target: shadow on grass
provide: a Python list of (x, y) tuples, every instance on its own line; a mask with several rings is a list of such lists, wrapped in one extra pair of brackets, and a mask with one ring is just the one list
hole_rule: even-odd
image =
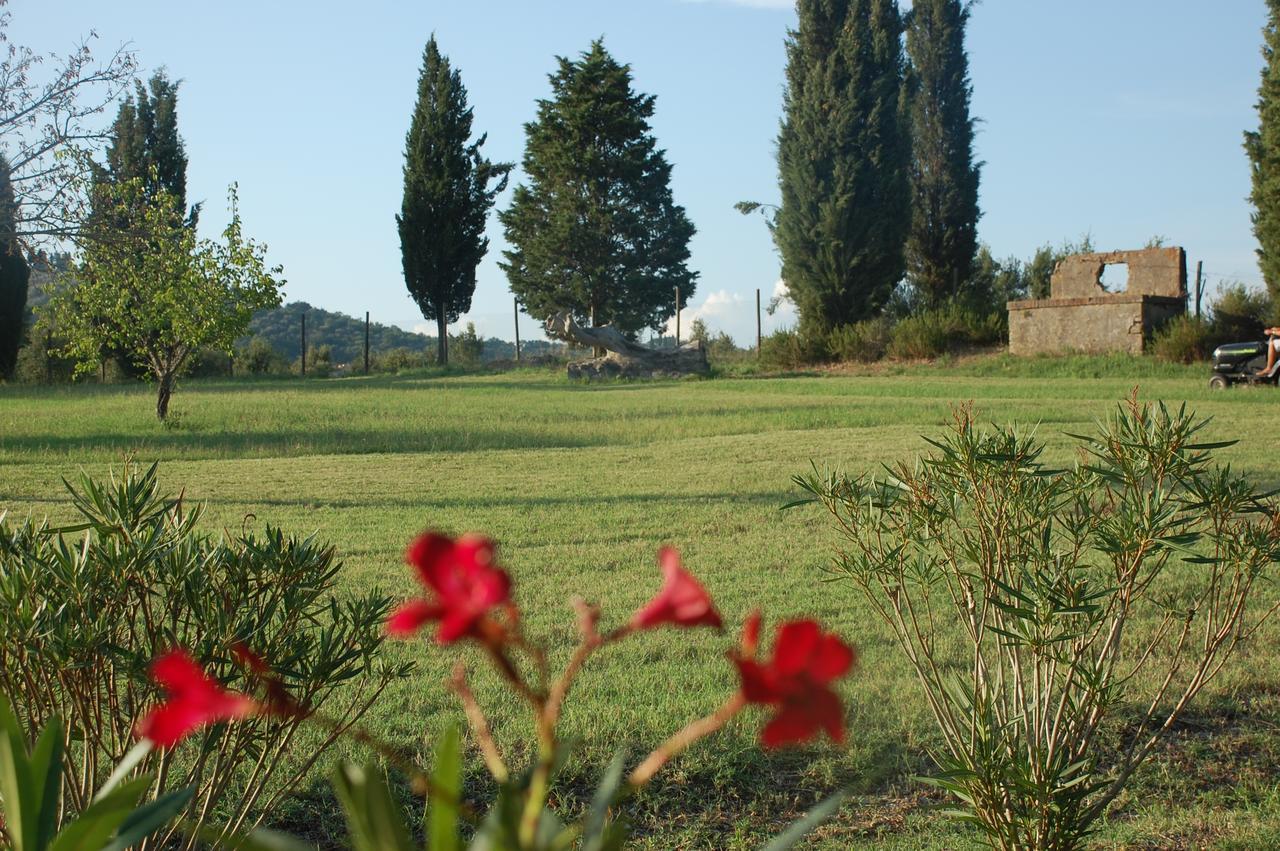
[[(712, 764), (689, 768), (679, 760), (666, 768), (644, 791), (620, 804), (613, 813), (630, 823), (632, 840), (651, 843), (671, 837), (673, 828), (681, 832), (682, 847), (725, 848), (749, 838), (752, 847), (763, 844), (805, 813), (809, 807), (840, 789), (871, 799), (868, 806), (848, 806), (832, 821), (841, 823), (841, 834), (872, 835), (894, 830), (894, 822), (883, 819), (885, 808), (906, 811), (937, 804), (916, 791), (904, 796), (899, 786), (922, 766), (904, 764), (900, 745), (891, 744), (854, 762), (832, 759), (829, 749), (800, 748), (769, 752), (754, 748), (739, 749)], [(289, 799), (265, 822), (268, 827), (295, 835), (327, 851), (348, 847), (342, 812), (328, 783), (317, 779)], [(570, 823), (584, 817), (604, 765), (596, 766), (571, 758), (552, 788), (555, 813)], [(497, 788), (475, 760), (464, 777), (464, 798), (483, 814), (492, 805)], [(392, 774), (391, 782), (417, 842), (423, 841), (422, 806), (403, 776)], [(868, 763), (885, 766), (885, 770), (867, 771)], [(830, 770), (813, 771), (815, 759)], [(635, 765), (643, 754), (632, 753), (629, 765)]]
[[(542, 432), (525, 432), (509, 429), (487, 431), (461, 427), (358, 429), (327, 428), (322, 432), (272, 430), (243, 432), (190, 430), (180, 427), (141, 434), (110, 432), (82, 432), (75, 435), (36, 435), (0, 438), (0, 452), (13, 454), (72, 455), (91, 453), (123, 456), (144, 451), (151, 457), (162, 459), (222, 458), (244, 456), (248, 458), (324, 454), (336, 455), (429, 452), (454, 452), (517, 449), (582, 448), (609, 444), (609, 436), (565, 429)], [(9, 463), (18, 463), (26, 459), (14, 458)]]

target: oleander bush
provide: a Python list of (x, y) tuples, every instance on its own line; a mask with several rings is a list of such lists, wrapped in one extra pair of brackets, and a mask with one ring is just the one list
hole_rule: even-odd
[(886, 625), (917, 676), (942, 738), (933, 782), (955, 796), (961, 817), (979, 826), (993, 848), (1063, 850), (1083, 847), (1106, 810), (1191, 702), (1275, 609), (1258, 610), (1249, 604), (1256, 584), (1272, 580), (1280, 549), (1280, 514), (1273, 499), (1211, 457), (1218, 444), (1203, 441), (1205, 422), (1183, 408), (1138, 403), (1135, 397), (1080, 441), (1078, 461), (1063, 470), (1042, 463), (1043, 443), (1019, 427), (980, 428), (965, 408), (929, 455), (875, 477), (814, 472), (795, 481), (830, 512), (842, 541), (833, 569), (859, 591)]
[[(290, 715), (258, 716), (243, 724), (207, 732), (185, 752), (161, 749), (146, 755), (139, 768), (158, 778), (149, 795), (160, 796), (179, 786), (195, 789), (187, 814), (197, 825), (217, 816), (231, 832), (252, 825), (301, 780), (339, 734), (358, 721), (392, 680), (408, 672), (378, 660), (389, 599), (378, 593), (338, 598), (331, 591), (341, 566), (333, 547), (312, 537), (300, 538), (269, 526), (262, 531), (211, 536), (199, 531), (200, 508), (161, 491), (155, 466), (103, 482), (86, 477), (67, 488), (80, 521), (64, 527), (0, 519), (0, 679), (0, 690), (9, 696), (22, 723), (33, 732), (60, 718), (64, 726), (63, 744), (75, 769), (64, 771), (63, 806), (71, 814), (88, 810), (105, 775), (129, 751), (144, 710), (159, 694), (145, 675), (152, 661), (174, 647), (191, 648), (217, 683), (246, 687), (255, 675), (242, 661), (247, 651), (271, 657), (296, 704), (331, 721), (322, 734), (308, 740), (306, 753), (286, 759), (301, 719)], [(191, 844), (169, 833), (151, 842)]]

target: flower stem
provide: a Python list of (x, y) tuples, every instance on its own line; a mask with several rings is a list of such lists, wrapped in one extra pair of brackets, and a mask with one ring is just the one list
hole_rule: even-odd
[(484, 712), (467, 683), (464, 664), (460, 661), (454, 670), (448, 685), (458, 696), (475, 735), (487, 767), (496, 782), (503, 784), (508, 781), (509, 771), (498, 749)]
[(660, 745), (634, 769), (628, 778), (628, 784), (633, 787), (644, 786), (671, 759), (678, 755), (699, 739), (718, 731), (741, 711), (746, 705), (746, 701), (741, 692), (737, 692), (712, 714), (691, 722)]

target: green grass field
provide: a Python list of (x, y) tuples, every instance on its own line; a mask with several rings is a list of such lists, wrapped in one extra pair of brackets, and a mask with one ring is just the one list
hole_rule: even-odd
[[(751, 715), (673, 764), (633, 807), (643, 848), (750, 848), (837, 786), (851, 786), (858, 795), (814, 840), (813, 848), (975, 848), (975, 836), (937, 814), (947, 803), (910, 778), (927, 770), (932, 727), (913, 680), (851, 586), (825, 580), (834, 537), (816, 509), (777, 510), (796, 495), (789, 478), (815, 460), (857, 471), (918, 454), (947, 419), (950, 405), (970, 399), (985, 420), (1037, 423), (1054, 459), (1068, 460), (1072, 443), (1062, 432), (1081, 432), (1138, 384), (1143, 397), (1186, 403), (1214, 420), (1210, 439), (1240, 439), (1220, 457), (1269, 486), (1280, 486), (1280, 391), (1208, 391), (1202, 369), (1158, 368), (1146, 361), (1015, 362), (997, 359), (865, 373), (582, 386), (546, 372), (278, 382), (187, 382), (174, 394), (175, 425), (156, 423), (148, 389), (138, 387), (0, 388), (0, 508), (13, 516), (70, 517), (61, 479), (159, 459), (165, 485), (205, 504), (210, 529), (268, 522), (333, 540), (345, 561), (344, 585), (409, 595), (415, 586), (399, 558), (406, 542), (423, 528), (483, 532), (499, 540), (531, 633), (549, 643), (562, 663), (576, 634), (567, 599), (574, 592), (603, 605), (605, 628), (625, 620), (660, 584), (654, 554), (664, 542), (676, 545), (732, 623), (758, 605), (770, 621), (811, 613), (858, 645), (863, 665), (842, 687), (849, 704), (849, 744), (763, 755), (754, 744), (760, 716)], [(1104, 847), (1269, 847), (1280, 843), (1280, 675), (1274, 626), (1236, 658), (1117, 807), (1099, 843)], [(666, 629), (621, 644), (596, 657), (570, 698), (565, 731), (583, 741), (566, 775), (570, 800), (622, 746), (637, 758), (684, 722), (716, 707), (735, 682), (723, 656), (732, 636)], [(462, 714), (441, 683), (457, 653), (417, 642), (392, 645), (389, 654), (422, 660), (413, 679), (397, 684), (373, 711), (370, 726), (413, 752), (425, 753), (433, 733)], [(278, 818), (316, 838), (341, 834), (322, 777)], [(524, 716), (474, 659), (477, 685), (501, 741), (514, 748), (525, 739)]]

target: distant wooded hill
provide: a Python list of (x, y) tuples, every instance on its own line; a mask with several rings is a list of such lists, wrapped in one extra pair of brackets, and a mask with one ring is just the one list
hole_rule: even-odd
[[(240, 342), (245, 343), (252, 337), (261, 338), (282, 355), (291, 361), (299, 356), (301, 345), (301, 316), (306, 314), (307, 347), (330, 346), (332, 363), (358, 363), (363, 357), (365, 325), (363, 319), (332, 311), (328, 311), (299, 301), (258, 312), (250, 322), (250, 335)], [(419, 352), (435, 353), (436, 337), (403, 330), (399, 327), (371, 322), (369, 331), (371, 352), (378, 353), (404, 348)], [(487, 361), (515, 358), (515, 347), (513, 343), (496, 338), (484, 339), (482, 359)], [(558, 344), (536, 340), (522, 341), (521, 354), (530, 357), (559, 351), (562, 347)]]

